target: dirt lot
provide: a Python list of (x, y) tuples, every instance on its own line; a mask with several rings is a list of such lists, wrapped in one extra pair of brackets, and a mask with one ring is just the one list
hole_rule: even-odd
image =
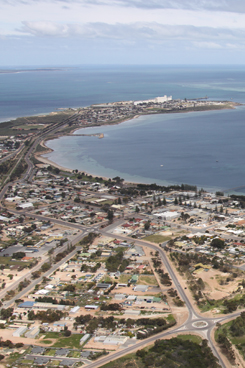
[(243, 278), (238, 276), (234, 281), (228, 283), (224, 285), (220, 285), (219, 281), (222, 280), (226, 280), (226, 279), (229, 275), (229, 274), (218, 271), (220, 270), (211, 269), (207, 272), (203, 272), (198, 275), (198, 277), (202, 278), (206, 286), (204, 292), (207, 295), (211, 298), (216, 300), (231, 295), (234, 290), (238, 287), (238, 284), (241, 280)]

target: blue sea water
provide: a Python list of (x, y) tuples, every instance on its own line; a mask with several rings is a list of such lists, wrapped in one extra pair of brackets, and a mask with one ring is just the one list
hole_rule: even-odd
[[(200, 112), (196, 113), (146, 116), (119, 125), (86, 129), (86, 133), (98, 131), (106, 136), (103, 140), (93, 137), (65, 137), (48, 142), (48, 146), (55, 150), (47, 157), (63, 166), (89, 172), (96, 175), (113, 177), (118, 175), (127, 180), (138, 182), (155, 182), (161, 184), (186, 183), (209, 189), (234, 189), (242, 193), (245, 187), (245, 167), (244, 163), (245, 151), (244, 139), (245, 135), (245, 109), (242, 105), (234, 110)], [(211, 99), (222, 100), (232, 100), (245, 104), (245, 66), (173, 66), (134, 66), (94, 67), (63, 68), (50, 70), (28, 70), (11, 73), (0, 72), (0, 122), (12, 117), (34, 115), (54, 111), (59, 108), (86, 106), (93, 104), (113, 101), (146, 99), (164, 95), (172, 95), (174, 99), (181, 98), (197, 98), (207, 96)]]
[(62, 166), (89, 172), (98, 176), (113, 177), (119, 175), (128, 181), (137, 182), (157, 183), (162, 185), (187, 183), (212, 190), (222, 189), (243, 192), (245, 185), (245, 166), (244, 162), (245, 152), (244, 138), (245, 134), (245, 107), (241, 106), (234, 110), (230, 110), (184, 113), (179, 114), (143, 116), (117, 125), (81, 129), (84, 134), (104, 133), (104, 138), (84, 136), (64, 137), (50, 141), (46, 144), (55, 151), (45, 156)]
[(23, 69), (0, 69), (0, 122), (21, 116), (35, 115), (54, 111), (58, 108), (71, 107), (82, 107), (97, 103), (126, 100), (146, 99), (164, 95), (172, 95), (174, 99), (183, 98), (191, 98), (207, 96), (211, 99), (230, 100), (232, 97), (234, 101), (245, 102), (245, 67), (240, 66), (136, 66), (85, 66), (74, 68), (33, 69), (29, 68)]

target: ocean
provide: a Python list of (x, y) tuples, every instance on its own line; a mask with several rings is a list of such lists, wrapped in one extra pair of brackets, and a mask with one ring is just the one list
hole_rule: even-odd
[[(89, 172), (98, 176), (114, 177), (118, 175), (129, 181), (165, 184), (178, 184), (185, 183), (211, 190), (223, 190), (231, 192), (245, 192), (245, 167), (244, 163), (245, 151), (244, 139), (245, 133), (245, 107), (240, 106), (233, 110), (213, 111), (151, 116), (144, 116), (118, 125), (86, 129), (86, 133), (95, 132), (104, 133), (104, 138), (88, 137), (63, 137), (46, 144), (55, 151), (46, 156), (62, 166)], [(0, 70), (0, 121), (5, 121), (18, 116), (28, 116), (51, 112), (60, 108), (88, 106), (95, 103), (152, 98), (166, 94), (171, 95), (175, 99), (208, 97), (213, 100), (231, 100), (245, 104), (245, 66), (136, 66), (94, 67), (85, 66), (74, 68), (69, 67), (44, 70)]]

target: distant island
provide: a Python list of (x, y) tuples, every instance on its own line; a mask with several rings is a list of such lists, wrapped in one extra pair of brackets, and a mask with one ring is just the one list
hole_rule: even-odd
[(37, 68), (35, 69), (0, 69), (0, 74), (10, 74), (17, 73), (34, 72), (40, 72), (51, 71), (55, 71), (62, 70), (59, 68)]

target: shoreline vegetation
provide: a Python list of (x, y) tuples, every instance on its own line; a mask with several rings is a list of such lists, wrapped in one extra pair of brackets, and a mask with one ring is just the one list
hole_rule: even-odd
[[(58, 128), (50, 135), (45, 135), (39, 144), (34, 155), (34, 159), (42, 164), (53, 166), (63, 171), (69, 172), (73, 172), (73, 170), (62, 166), (42, 156), (53, 151), (46, 146), (46, 142), (64, 136), (73, 136), (76, 131), (84, 128), (118, 124), (147, 115), (177, 113), (198, 112), (228, 109), (233, 109), (241, 104), (231, 101), (210, 101), (205, 98), (199, 99), (185, 100), (169, 100), (159, 103), (152, 102), (152, 100), (139, 102), (131, 101), (124, 101), (109, 103), (93, 105), (87, 107), (74, 109), (70, 108), (61, 110), (43, 115), (28, 117), (22, 117), (6, 122), (0, 123), (0, 137), (25, 133), (31, 136), (41, 135), (49, 127), (54, 124), (58, 124)], [(94, 134), (75, 134), (83, 136), (96, 136), (101, 139), (104, 138), (103, 132)], [(96, 174), (86, 173), (86, 174), (96, 178)], [(108, 180), (109, 178), (103, 176), (103, 179)]]

